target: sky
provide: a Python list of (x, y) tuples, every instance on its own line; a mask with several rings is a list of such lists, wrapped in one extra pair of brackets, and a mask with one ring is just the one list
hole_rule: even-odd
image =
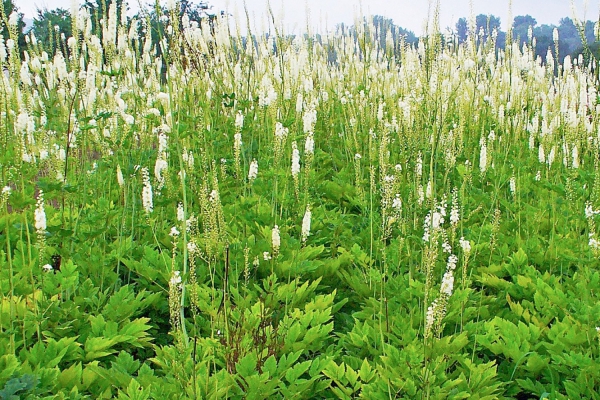
[[(423, 26), (428, 14), (429, 0), (271, 0), (271, 7), (277, 21), (282, 21), (286, 33), (300, 33), (306, 30), (308, 15), (309, 25), (313, 31), (324, 32), (332, 29), (339, 23), (353, 24), (356, 15), (381, 15), (392, 19), (396, 25), (411, 30), (418, 35), (423, 33)], [(501, 19), (502, 29), (506, 30), (507, 24), (513, 20), (509, 16), (509, 0), (440, 0), (440, 28), (454, 27), (458, 18), (470, 16), (472, 3), (474, 15), (483, 14), (493, 14)], [(560, 19), (566, 16), (573, 18), (572, 0), (512, 0), (512, 16), (529, 14), (537, 20), (538, 24), (558, 24)], [(253, 30), (264, 31), (267, 26), (267, 0), (207, 0), (214, 13), (223, 10), (235, 15), (236, 9), (241, 21), (245, 20), (244, 3), (248, 11)], [(26, 18), (33, 18), (38, 7), (52, 9), (60, 7), (70, 9), (71, 0), (14, 0)], [(598, 20), (599, 10), (599, 0), (573, 0), (576, 16), (581, 19)], [(131, 11), (139, 10), (138, 0), (129, 0)], [(141, 0), (144, 5), (149, 0)], [(158, 0), (165, 4), (167, 0)]]

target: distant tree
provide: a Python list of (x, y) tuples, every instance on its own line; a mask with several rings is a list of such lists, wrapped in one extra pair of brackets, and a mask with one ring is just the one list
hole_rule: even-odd
[(375, 15), (373, 18), (373, 24), (377, 31), (378, 35), (377, 39), (381, 48), (385, 49), (388, 31), (395, 43), (399, 43), (402, 36), (404, 39), (405, 43), (412, 44), (417, 43), (418, 39), (412, 31), (405, 29), (394, 24), (392, 19), (387, 18), (380, 15)]
[(528, 41), (528, 34), (530, 27), (533, 31), (537, 23), (536, 19), (529, 15), (523, 16), (516, 16), (513, 20), (512, 31), (512, 36), (514, 40), (519, 40), (521, 45), (522, 44)]
[(571, 18), (566, 17), (559, 20), (559, 26), (557, 27), (559, 35), (559, 56), (562, 60), (563, 57), (572, 53), (578, 48), (582, 46), (582, 43), (579, 30)]
[(550, 49), (554, 57), (554, 48), (553, 33), (555, 26), (551, 25), (544, 24), (535, 28), (534, 29), (533, 34), (536, 40), (535, 54), (545, 61), (548, 50)]
[(456, 32), (459, 42), (461, 43), (466, 41), (468, 36), (468, 24), (467, 19), (463, 17), (458, 20), (456, 24)]
[(61, 35), (67, 38), (72, 36), (72, 22), (70, 12), (64, 9), (60, 8), (52, 10), (44, 9), (37, 9), (37, 15), (33, 21), (33, 25), (30, 31), (42, 46), (49, 54), (53, 54), (59, 45), (60, 47)]
[[(493, 15), (480, 14), (476, 16), (476, 23), (475, 34), (478, 35), (482, 34), (484, 40), (488, 39), (494, 31), (497, 31), (500, 38), (500, 24), (501, 26), (500, 18)], [(466, 41), (469, 33), (468, 28), (468, 22), (466, 18), (460, 18), (457, 22), (455, 27), (459, 42), (463, 42)], [(504, 39), (504, 35), (502, 35), (501, 39)]]
[[(141, 11), (133, 17), (136, 20), (141, 22), (138, 25), (138, 33), (140, 37), (144, 37), (149, 31), (153, 47), (156, 49), (158, 55), (162, 55), (162, 49), (158, 45), (161, 39), (166, 37), (166, 26), (165, 22), (172, 14), (165, 6), (161, 6), (158, 2), (153, 5), (149, 5), (148, 9)], [(210, 6), (205, 2), (201, 1), (197, 3), (190, 0), (181, 0), (179, 3), (178, 16), (178, 21), (181, 27), (185, 16), (190, 23), (195, 23), (200, 24), (203, 20), (207, 20), (211, 29), (216, 16), (209, 13)], [(201, 55), (196, 55), (198, 56), (188, 61), (196, 67), (202, 64)], [(166, 71), (166, 63), (163, 63), (163, 75)]]
[(123, 0), (87, 0), (82, 4), (89, 9), (92, 21), (92, 32), (100, 38), (103, 37), (100, 23), (101, 19), (108, 20), (110, 9), (113, 4), (115, 5), (117, 22), (121, 20), (121, 13), (128, 11), (123, 9)]
[(488, 38), (495, 30), (499, 32), (501, 24), (500, 18), (493, 15), (489, 15), (479, 14), (476, 18), (477, 34), (480, 34), (481, 31), (483, 31), (483, 37)]
[(4, 15), (9, 22), (16, 15), (16, 25), (14, 25), (9, 28), (6, 24), (4, 18), (0, 23), (2, 30), (2, 37), (5, 42), (10, 37), (9, 33), (9, 29), (16, 33), (17, 39), (17, 43), (22, 55), (25, 48), (26, 48), (26, 44), (24, 32), (25, 24), (23, 20), (24, 15), (20, 12), (18, 7), (14, 4), (13, 0), (3, 0), (3, 9)]

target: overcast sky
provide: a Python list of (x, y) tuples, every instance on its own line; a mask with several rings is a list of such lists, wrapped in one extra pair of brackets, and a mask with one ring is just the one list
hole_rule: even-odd
[[(417, 34), (423, 33), (423, 25), (428, 13), (429, 1), (424, 0), (271, 0), (271, 6), (278, 22), (283, 14), (284, 27), (287, 33), (298, 33), (305, 30), (308, 13), (311, 27), (320, 31), (334, 28), (336, 24), (341, 22), (352, 24), (356, 15), (374, 15), (381, 15), (393, 19), (395, 24), (413, 31)], [(541, 24), (558, 24), (559, 19), (566, 16), (573, 17), (570, 0), (513, 0), (511, 16), (531, 14)], [(468, 16), (470, 12), (470, 0), (440, 0), (440, 19), (442, 28), (454, 26), (458, 18)], [(509, 0), (472, 0), (474, 14), (493, 14), (500, 17), (504, 31), (509, 21)], [(15, 0), (17, 5), (27, 18), (33, 18), (37, 7), (52, 9), (59, 7), (70, 9), (71, 0)], [(260, 30), (266, 25), (265, 18), (267, 7), (267, 0), (245, 0), (246, 5), (253, 27)], [(575, 0), (574, 2), (578, 18), (584, 19), (598, 20), (599, 10), (599, 0)], [(213, 12), (226, 10), (233, 14), (237, 8), (239, 14), (244, 12), (244, 0), (208, 0), (208, 4), (213, 7)], [(137, 0), (129, 0), (130, 8), (136, 11), (139, 7)], [(142, 0), (144, 5), (148, 0)], [(163, 4), (167, 0), (160, 0)]]

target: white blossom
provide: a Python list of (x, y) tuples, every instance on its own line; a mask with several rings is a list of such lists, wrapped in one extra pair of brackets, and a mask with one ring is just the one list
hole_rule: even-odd
[(34, 225), (37, 232), (45, 232), (47, 227), (46, 222), (46, 216), (44, 208), (44, 202), (43, 191), (40, 190), (37, 201), (36, 206), (34, 213)]
[(310, 206), (307, 206), (302, 222), (302, 227), (301, 231), (302, 243), (303, 241), (304, 243), (310, 234), (311, 220), (311, 215)]
[(15, 9), (9, 16), (8, 20), (8, 24), (13, 26), (17, 26), (19, 18), (19, 15)]
[(515, 196), (516, 194), (516, 180), (515, 176), (512, 176), (509, 181), (509, 187), (511, 195)]
[(120, 165), (117, 165), (116, 173), (117, 177), (117, 181), (120, 187), (121, 185), (121, 188), (124, 184), (124, 179), (122, 171)]
[(486, 171), (488, 162), (487, 151), (487, 146), (486, 141), (484, 137), (482, 137), (480, 141), (480, 155), (479, 164), (480, 170), (483, 174)]
[(181, 284), (182, 280), (180, 271), (174, 271), (169, 282), (170, 285), (173, 286), (177, 286)]
[(291, 172), (294, 177), (296, 177), (300, 171), (300, 154), (295, 141), (292, 144), (292, 155)]
[(314, 136), (312, 132), (310, 132), (307, 136), (305, 144), (305, 152), (307, 155), (310, 154), (312, 155), (314, 152)]
[(456, 189), (454, 189), (452, 193), (452, 204), (450, 214), (450, 222), (452, 226), (456, 226), (458, 223), (460, 218), (458, 200), (458, 193)]
[(258, 163), (256, 159), (253, 159), (251, 163), (250, 164), (248, 176), (249, 181), (251, 181), (251, 182), (255, 179), (256, 179), (258, 172)]
[(451, 296), (453, 288), (454, 280), (453, 272), (451, 271), (446, 271), (443, 277), (441, 286), (440, 291), (442, 293), (446, 295), (447, 296)]
[(459, 243), (462, 249), (465, 254), (469, 254), (471, 251), (471, 246), (470, 242), (463, 237), (461, 237), (459, 241)]
[(177, 208), (177, 220), (181, 222), (183, 222), (185, 219), (185, 215), (184, 210), (183, 203), (179, 202)]
[(142, 192), (142, 202), (144, 210), (148, 214), (152, 213), (153, 209), (153, 196), (152, 187), (150, 181), (148, 169), (145, 166), (142, 170), (143, 187)]
[(235, 126), (238, 131), (242, 129), (244, 121), (244, 116), (241, 111), (237, 111), (239, 112), (236, 115), (235, 122)]
[(281, 242), (280, 241), (280, 231), (278, 225), (275, 225), (272, 230), (272, 242), (273, 254), (277, 254), (279, 250)]

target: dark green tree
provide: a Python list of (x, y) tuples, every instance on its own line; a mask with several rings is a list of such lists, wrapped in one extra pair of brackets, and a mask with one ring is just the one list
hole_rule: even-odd
[(568, 55), (572, 53), (578, 48), (582, 46), (582, 43), (579, 30), (571, 18), (566, 17), (561, 19), (557, 28), (559, 33), (559, 56), (561, 59)]
[[(482, 34), (482, 40), (487, 40), (495, 30), (498, 32), (498, 38), (504, 43), (504, 35), (500, 35), (500, 18), (493, 15), (480, 14), (476, 16), (476, 29), (475, 34), (478, 35)], [(467, 40), (468, 34), (468, 24), (467, 19), (463, 17), (458, 20), (455, 27), (459, 42), (463, 42)]]
[(67, 38), (72, 36), (72, 23), (69, 11), (59, 8), (52, 10), (44, 9), (37, 9), (37, 16), (34, 18), (33, 25), (30, 32), (32, 32), (44, 50), (51, 54), (53, 54), (60, 45), (60, 38), (62, 34)]
[(463, 17), (458, 20), (456, 24), (456, 32), (459, 42), (462, 43), (466, 41), (468, 36), (468, 26), (467, 19)]
[(553, 32), (556, 27), (553, 25), (544, 24), (535, 28), (534, 29), (533, 34), (536, 41), (535, 54), (545, 61), (548, 50), (552, 52), (553, 56), (555, 56), (553, 36)]
[(529, 15), (523, 16), (517, 16), (513, 19), (513, 23), (512, 27), (513, 31), (512, 34), (513, 40), (519, 40), (521, 45), (528, 41), (528, 33), (531, 26), (532, 31), (537, 24), (536, 19)]
[(3, 0), (3, 11), (4, 17), (1, 22), (2, 33), (2, 37), (5, 42), (9, 37), (9, 29), (6, 23), (14, 12), (17, 17), (17, 21), (16, 26), (9, 28), (16, 30), (17, 38), (18, 45), (22, 55), (26, 47), (26, 42), (24, 32), (25, 24), (23, 20), (23, 13), (19, 12), (19, 8), (14, 4), (13, 0)]

